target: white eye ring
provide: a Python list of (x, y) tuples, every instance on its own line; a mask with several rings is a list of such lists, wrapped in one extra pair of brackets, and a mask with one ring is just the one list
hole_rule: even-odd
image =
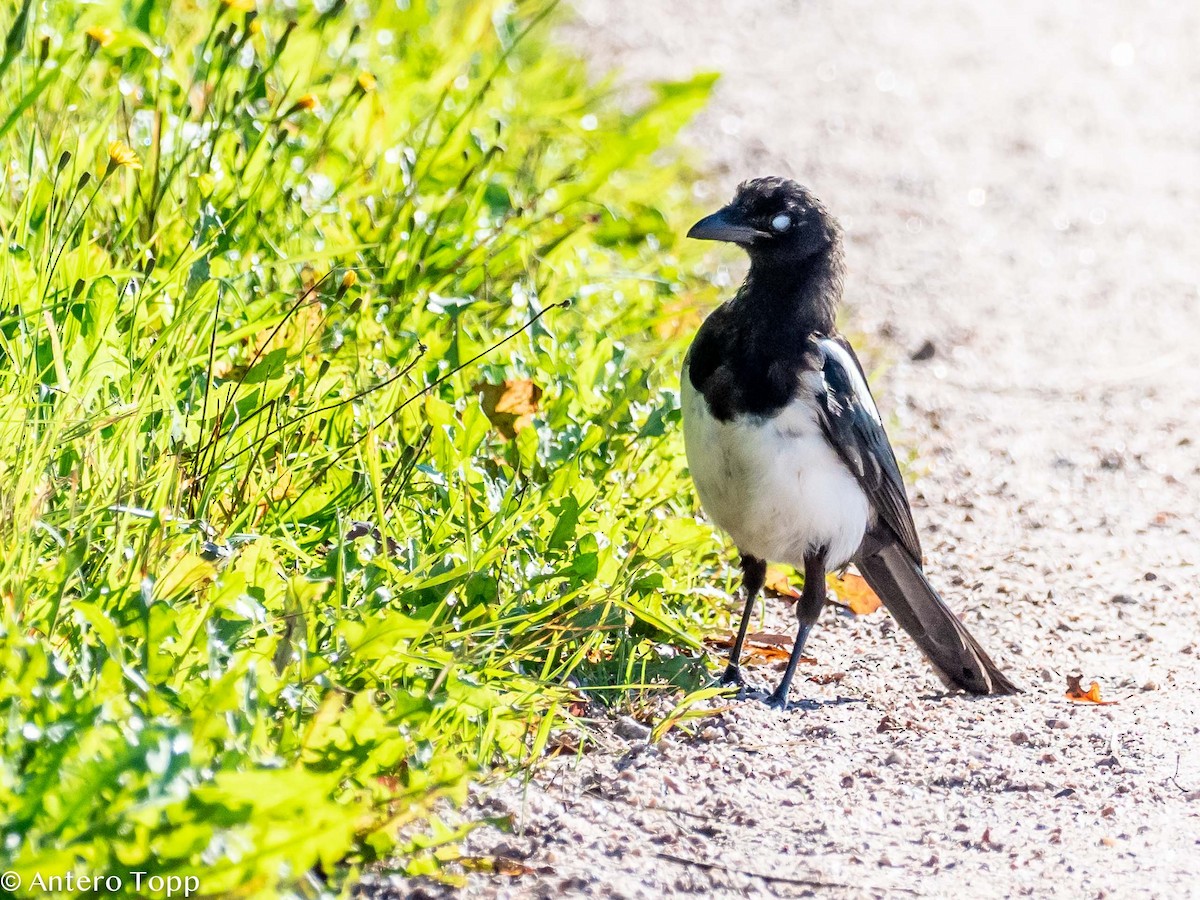
[(788, 214), (782, 213), (773, 218), (770, 223), (771, 227), (777, 232), (783, 232), (790, 228), (793, 223), (791, 218)]

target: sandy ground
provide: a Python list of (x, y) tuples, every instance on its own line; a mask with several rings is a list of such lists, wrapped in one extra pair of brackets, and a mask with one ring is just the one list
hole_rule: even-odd
[[(571, 36), (601, 67), (620, 66), (632, 82), (714, 70), (724, 73), (710, 109), (688, 135), (715, 165), (711, 182), (696, 188), (715, 209), (745, 176), (789, 174), (810, 185), (844, 223), (850, 268), (843, 322), (892, 359), (877, 392), (895, 442), (917, 453), (911, 493), (931, 578), (1027, 694), (1001, 699), (945, 698), (917, 652), (882, 612), (862, 619), (827, 611), (808, 646), (818, 663), (803, 668), (792, 697), (809, 699), (785, 714), (738, 702), (688, 736), (676, 733), (653, 747), (630, 722), (618, 726), (605, 752), (549, 762), (529, 785), (509, 784), (480, 793), (485, 813), (513, 817), (518, 833), (478, 832), (473, 849), (521, 860), (527, 875), (474, 875), (464, 894), (477, 897), (850, 896), (1200, 897), (1200, 637), (1197, 578), (1200, 399), (1200, 8), (1197, 4), (1020, 0), (1004, 4), (639, 0), (582, 0)], [(1072, 704), (1063, 697), (1068, 673), (1097, 680), (1111, 705)], [(778, 600), (766, 629), (795, 631)], [(772, 683), (778, 672), (758, 668), (755, 679)]]

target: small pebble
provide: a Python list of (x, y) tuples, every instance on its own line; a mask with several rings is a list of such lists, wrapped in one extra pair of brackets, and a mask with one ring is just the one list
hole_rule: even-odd
[(629, 716), (620, 716), (613, 727), (614, 734), (628, 741), (644, 741), (648, 739), (651, 733), (651, 729)]
[(911, 353), (910, 357), (912, 361), (926, 361), (933, 358), (936, 354), (937, 350), (936, 346), (931, 340), (926, 340), (920, 347)]

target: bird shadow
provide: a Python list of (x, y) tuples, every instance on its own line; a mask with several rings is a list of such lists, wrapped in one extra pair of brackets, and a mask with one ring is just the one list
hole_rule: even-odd
[(833, 699), (817, 699), (805, 698), (794, 701), (789, 701), (785, 711), (803, 710), (808, 711), (815, 711), (824, 708), (840, 707), (855, 704), (867, 704), (866, 698), (856, 697), (846, 697), (840, 696)]
[[(839, 696), (833, 699), (825, 699), (803, 698), (795, 700), (789, 699), (784, 707), (779, 708), (779, 712), (791, 712), (799, 710), (810, 711), (843, 706), (860, 703), (867, 703), (866, 698)], [(732, 699), (739, 701), (754, 701), (767, 706), (771, 706), (766, 702), (770, 695), (769, 691), (756, 688), (742, 688)]]
[(920, 701), (939, 703), (953, 702), (954, 703), (969, 702), (973, 703), (993, 701), (998, 699), (998, 695), (976, 694), (965, 691), (952, 691), (934, 692), (917, 695), (916, 699)]

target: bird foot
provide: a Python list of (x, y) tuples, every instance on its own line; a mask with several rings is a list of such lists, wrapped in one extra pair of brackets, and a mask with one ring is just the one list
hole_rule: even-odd
[(733, 664), (729, 664), (720, 679), (719, 683), (721, 687), (734, 687), (745, 688), (746, 684), (739, 667)]
[(763, 698), (764, 705), (772, 709), (785, 712), (788, 708), (788, 701), (786, 691), (782, 695), (778, 690)]
[(719, 686), (726, 688), (737, 688), (734, 700), (757, 700), (761, 701), (767, 699), (767, 691), (752, 687), (747, 683), (738, 667), (730, 665), (725, 671), (718, 682)]

